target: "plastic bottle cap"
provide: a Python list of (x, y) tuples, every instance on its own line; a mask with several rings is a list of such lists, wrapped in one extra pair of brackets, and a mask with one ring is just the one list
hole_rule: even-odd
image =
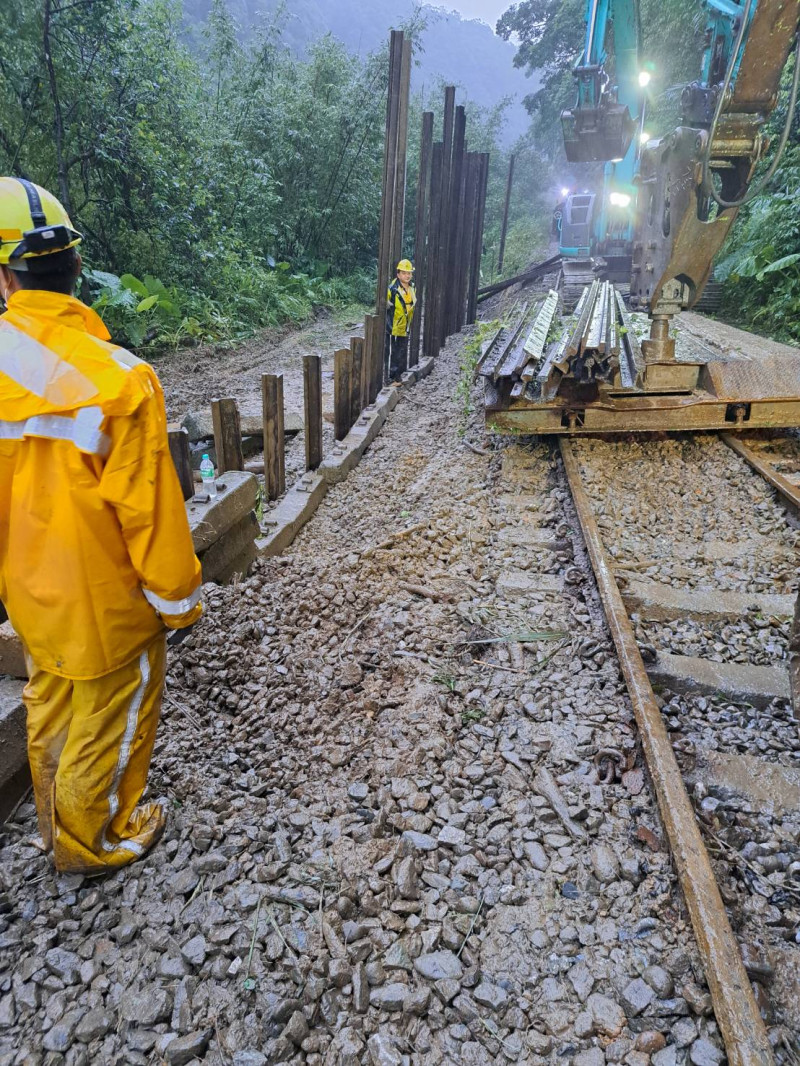
[(209, 455), (207, 453), (202, 455), (202, 460), (207, 460), (209, 459)]

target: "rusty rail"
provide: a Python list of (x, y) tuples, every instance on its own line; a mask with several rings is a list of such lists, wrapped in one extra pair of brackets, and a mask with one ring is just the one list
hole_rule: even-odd
[(770, 464), (763, 460), (739, 438), (726, 433), (721, 433), (720, 437), (731, 449), (739, 455), (761, 476), (786, 499), (796, 507), (800, 508), (800, 488), (786, 478)]
[(764, 1066), (774, 1063), (772, 1049), (743, 964), (738, 944), (731, 928), (710, 863), (637, 643), (587, 496), (582, 483), (578, 464), (569, 440), (561, 436), (559, 443), (566, 474), (591, 560), (603, 606), (632, 703), (648, 767), (705, 970), (717, 1022), (722, 1033), (730, 1066)]

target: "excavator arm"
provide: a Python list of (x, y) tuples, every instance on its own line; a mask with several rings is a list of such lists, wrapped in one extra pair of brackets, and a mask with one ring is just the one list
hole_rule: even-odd
[[(573, 71), (577, 84), (577, 97), (574, 107), (563, 112), (561, 118), (565, 151), (568, 161), (582, 163), (597, 161), (621, 161), (631, 152), (639, 120), (640, 91), (638, 87), (638, 9), (636, 0), (587, 0), (585, 40), (581, 57)], [(606, 38), (611, 24), (614, 28), (615, 77), (613, 83), (607, 70)]]
[[(685, 89), (682, 97), (683, 123), (669, 135), (649, 142), (642, 151), (639, 163), (637, 206), (632, 262), (631, 305), (647, 311), (652, 319), (651, 338), (642, 345), (647, 361), (668, 361), (674, 358), (674, 342), (669, 337), (669, 317), (698, 300), (711, 272), (713, 259), (725, 240), (750, 187), (757, 164), (763, 158), (767, 145), (763, 129), (777, 102), (780, 79), (800, 23), (800, 0), (747, 0), (741, 5), (728, 0), (705, 0), (709, 9), (702, 78)], [(796, 98), (797, 77), (791, 94)]]

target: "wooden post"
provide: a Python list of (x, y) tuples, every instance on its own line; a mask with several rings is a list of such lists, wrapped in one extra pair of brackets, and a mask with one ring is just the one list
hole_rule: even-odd
[(425, 318), (423, 336), (423, 352), (426, 357), (435, 356), (438, 352), (436, 341), (436, 304), (437, 300), (439, 239), (439, 225), (441, 210), (441, 179), (443, 152), (442, 142), (435, 142), (432, 148), (432, 156), (428, 240), (428, 260), (426, 280)]
[(394, 190), (394, 202), (392, 216), (392, 233), (390, 247), (389, 277), (393, 276), (397, 263), (402, 257), (402, 246), (405, 216), (405, 195), (407, 160), (408, 122), (412, 45), (410, 39), (404, 38), (401, 59), (400, 94), (398, 114), (397, 145)]
[(191, 465), (188, 433), (187, 429), (176, 423), (170, 423), (168, 427), (168, 440), (170, 453), (176, 469), (184, 500), (190, 499), (194, 494), (194, 480)]
[(460, 263), (458, 283), (458, 317), (459, 329), (463, 327), (466, 321), (466, 309), (472, 248), (472, 238), (474, 227), (474, 219), (477, 206), (477, 183), (479, 168), (479, 153), (469, 151), (466, 156), (463, 213), (460, 248)]
[(362, 380), (361, 391), (364, 408), (372, 402), (371, 395), (373, 356), (372, 315), (365, 315), (363, 327), (364, 333), (364, 341), (362, 361)]
[(420, 165), (417, 190), (414, 255), (415, 275), (414, 279), (417, 299), (409, 348), (409, 367), (417, 365), (419, 360), (422, 316), (426, 299), (427, 247), (427, 219), (428, 193), (430, 181), (433, 129), (433, 112), (424, 112), (422, 118), (422, 132), (420, 154)]
[(316, 469), (321, 463), (323, 454), (322, 441), (322, 399), (321, 376), (321, 358), (316, 355), (304, 355), (303, 360), (305, 439), (306, 470)]
[(505, 201), (499, 248), (497, 270), (499, 275), (502, 271), (503, 265), (508, 224), (515, 163), (515, 155), (511, 154), (509, 162), (509, 166)]
[(352, 423), (350, 418), (351, 412), (352, 352), (348, 349), (339, 349), (334, 354), (334, 434), (337, 441), (342, 440), (350, 430)]
[(372, 383), (371, 399), (373, 403), (383, 386), (384, 378), (386, 340), (385, 324), (386, 320), (385, 309), (382, 314), (374, 316), (372, 320), (373, 369), (374, 377)]
[(471, 272), (467, 308), (467, 325), (475, 322), (477, 315), (477, 295), (480, 279), (480, 271), (483, 243), (483, 236), (488, 176), (489, 157), (488, 153), (480, 153), (479, 158), (479, 168), (477, 192), (477, 203), (474, 221), (470, 268)]
[(442, 163), (438, 261), (435, 299), (436, 343), (436, 353), (440, 351), (444, 344), (446, 336), (446, 321), (445, 317), (449, 258), (450, 206), (451, 181), (453, 148), (453, 138), (455, 123), (455, 86), (446, 86), (443, 120), (443, 150)]
[(233, 470), (244, 470), (239, 410), (234, 398), (218, 398), (211, 401), (213, 433), (214, 437), (218, 475)]
[(351, 407), (350, 416), (351, 426), (357, 421), (365, 405), (362, 392), (364, 341), (361, 337), (352, 337), (351, 342), (352, 372), (351, 381)]
[(285, 491), (285, 456), (283, 375), (262, 374), (262, 397), (264, 456), (264, 472), (268, 499), (277, 500)]
[(445, 281), (443, 338), (453, 333), (459, 328), (456, 323), (457, 306), (458, 246), (461, 213), (463, 208), (463, 180), (466, 126), (466, 117), (465, 108), (460, 105), (455, 110), (453, 149), (452, 153), (450, 187), (450, 199), (448, 225), (448, 255)]
[(402, 75), (403, 43), (404, 37), (403, 31), (391, 30), (390, 41), (386, 125), (378, 257), (378, 279), (376, 303), (376, 312), (380, 314), (386, 298), (390, 268), (395, 179), (397, 166), (398, 132)]

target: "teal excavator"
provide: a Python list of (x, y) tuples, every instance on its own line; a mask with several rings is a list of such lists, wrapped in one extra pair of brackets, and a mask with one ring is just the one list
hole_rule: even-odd
[[(577, 104), (561, 116), (565, 153), (570, 163), (604, 163), (602, 191), (599, 195), (588, 190), (572, 193), (565, 200), (559, 227), (559, 245), (565, 290), (576, 290), (592, 278), (596, 260), (602, 259), (603, 275), (617, 281), (627, 281), (630, 275), (633, 232), (634, 179), (637, 171), (645, 111), (644, 89), (651, 75), (641, 67), (639, 52), (640, 36), (638, 6), (635, 0), (587, 0), (585, 41), (581, 57), (573, 72), (577, 83)], [(608, 72), (607, 40), (611, 26), (613, 30), (615, 70), (613, 79)]]
[[(604, 163), (602, 193), (585, 190), (567, 196), (562, 210), (559, 231), (559, 252), (562, 264), (564, 302), (571, 304), (581, 288), (594, 277), (598, 262), (604, 276), (620, 282), (629, 279), (634, 235), (635, 182), (644, 127), (645, 87), (651, 76), (641, 65), (639, 50), (639, 10), (636, 0), (587, 0), (586, 34), (580, 58), (573, 72), (578, 87), (575, 106), (560, 116), (566, 157), (571, 163)], [(613, 28), (613, 78), (609, 74), (608, 39)]]
[[(763, 166), (769, 143), (765, 127), (778, 102), (781, 79), (800, 27), (800, 0), (702, 0), (705, 17), (703, 60), (698, 79), (682, 88), (680, 125), (664, 137), (645, 137), (645, 89), (652, 73), (640, 57), (638, 0), (587, 0), (585, 43), (574, 73), (577, 84), (576, 104), (561, 116), (567, 159), (574, 164), (603, 164), (603, 191), (569, 196), (560, 220), (563, 307), (575, 313), (556, 328), (557, 293), (544, 302), (527, 337), (498, 363), (484, 361), (486, 423), (502, 430), (527, 433), (641, 432), (800, 425), (800, 358), (790, 351), (757, 360), (750, 357), (676, 358), (672, 318), (681, 311), (696, 306), (709, 279), (714, 261), (742, 205), (762, 191), (779, 166), (794, 117), (800, 79), (800, 58), (796, 53), (785, 122), (769, 166)], [(647, 338), (639, 342), (639, 325), (628, 316), (631, 310), (644, 312), (650, 319)], [(553, 270), (554, 258), (512, 281), (525, 281)]]
[[(697, 302), (709, 277), (714, 259), (744, 198), (756, 194), (749, 187), (754, 170), (768, 145), (762, 128), (776, 104), (781, 75), (798, 30), (798, 0), (703, 0), (706, 14), (702, 68), (699, 79), (683, 89), (681, 125), (667, 137), (649, 141), (645, 132), (646, 89), (652, 73), (641, 61), (638, 0), (587, 0), (585, 46), (574, 72), (578, 87), (575, 106), (561, 115), (566, 157), (572, 163), (605, 163), (602, 193), (574, 193), (565, 202), (560, 227), (560, 249), (566, 278), (589, 280), (592, 265), (614, 281), (631, 280), (631, 306), (654, 313), (659, 320)], [(800, 64), (796, 63), (785, 131), (769, 173), (758, 183), (761, 188), (777, 167), (793, 118)], [(613, 27), (614, 76), (610, 77), (607, 43)], [(654, 341), (664, 340), (664, 325), (658, 325)]]

